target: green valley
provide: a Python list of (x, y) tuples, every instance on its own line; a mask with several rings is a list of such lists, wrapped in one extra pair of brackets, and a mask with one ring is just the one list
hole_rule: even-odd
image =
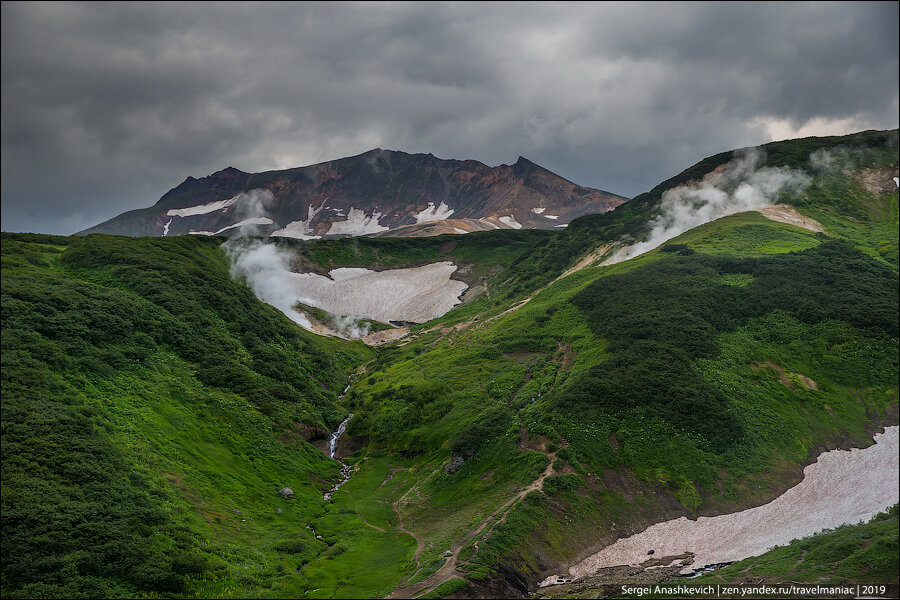
[[(3, 398), (2, 597), (145, 597), (350, 598), (531, 597), (542, 582), (597, 550), (664, 520), (730, 513), (767, 503), (801, 481), (803, 468), (828, 449), (871, 446), (873, 434), (900, 421), (898, 413), (898, 253), (897, 130), (766, 144), (759, 171), (802, 175), (804, 186), (769, 198), (822, 227), (817, 231), (753, 211), (738, 211), (688, 228), (633, 259), (611, 262), (620, 249), (647, 239), (676, 189), (715, 180), (738, 155), (729, 151), (709, 158), (608, 213), (579, 217), (563, 230), (493, 230), (422, 238), (266, 239), (290, 257), (293, 270), (325, 274), (336, 267), (399, 268), (451, 260), (468, 287), (461, 304), (431, 322), (409, 325), (409, 334), (381, 346), (314, 335), (258, 299), (231, 267), (221, 237), (128, 238), (96, 234), (69, 237), (4, 233), (2, 240)], [(743, 577), (897, 583), (897, 507), (864, 525), (843, 528), (742, 561), (700, 579), (734, 582)], [(325, 454), (330, 434), (352, 412), (336, 456), (352, 467), (352, 476), (328, 502), (322, 495), (340, 480), (340, 463)]]

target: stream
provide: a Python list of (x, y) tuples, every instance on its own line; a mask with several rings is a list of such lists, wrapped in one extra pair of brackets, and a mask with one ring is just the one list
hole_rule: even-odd
[[(329, 443), (329, 454), (330, 458), (335, 459), (335, 454), (337, 446), (339, 440), (346, 430), (347, 424), (354, 415), (351, 412), (348, 417), (340, 424), (336, 431), (333, 432)], [(348, 481), (352, 474), (353, 467), (341, 461), (341, 473), (342, 479), (330, 490), (323, 495), (324, 501), (330, 501), (333, 495), (342, 485)], [(350, 386), (348, 385), (340, 396), (342, 397), (346, 393)]]

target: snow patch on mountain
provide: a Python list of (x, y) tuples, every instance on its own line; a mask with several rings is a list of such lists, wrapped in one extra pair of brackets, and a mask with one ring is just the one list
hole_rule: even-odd
[(438, 207), (435, 207), (434, 202), (429, 202), (427, 208), (414, 215), (417, 224), (427, 222), (447, 219), (455, 212), (442, 201)]
[(508, 216), (499, 216), (498, 220), (509, 227), (515, 229), (521, 229), (523, 225), (517, 222), (513, 215)]
[(320, 239), (320, 236), (316, 235), (311, 227), (312, 221), (318, 213), (327, 208), (323, 202), (321, 206), (316, 208), (310, 204), (308, 207), (308, 214), (306, 220), (293, 221), (289, 223), (284, 227), (271, 233), (270, 236), (277, 237), (286, 237), (304, 240)]
[(332, 223), (327, 233), (329, 235), (365, 235), (389, 230), (389, 227), (381, 226), (378, 221), (383, 215), (378, 211), (374, 211), (371, 216), (367, 216), (363, 210), (351, 207), (347, 219), (343, 221), (337, 221)]
[(215, 236), (230, 229), (253, 225), (269, 225), (273, 223), (272, 219), (265, 217), (256, 217), (245, 219), (239, 222), (222, 228), (215, 232)]
[(225, 200), (211, 202), (206, 204), (178, 209), (171, 209), (167, 211), (166, 215), (172, 217), (176, 216), (181, 217), (185, 217), (206, 214), (227, 208), (236, 203), (240, 199), (240, 194), (229, 199)]

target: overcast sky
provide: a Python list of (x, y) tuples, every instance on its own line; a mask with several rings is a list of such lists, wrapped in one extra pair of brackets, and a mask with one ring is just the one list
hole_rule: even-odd
[(629, 196), (637, 195), (702, 158), (728, 149), (793, 137), (898, 127), (898, 3), (523, 3), (299, 3), (98, 3), (2, 3), (2, 230), (69, 234), (131, 209), (149, 206), (188, 176), (202, 177), (230, 165), (251, 172), (306, 165), (382, 148), (497, 164), (514, 162), (520, 154), (577, 183)]

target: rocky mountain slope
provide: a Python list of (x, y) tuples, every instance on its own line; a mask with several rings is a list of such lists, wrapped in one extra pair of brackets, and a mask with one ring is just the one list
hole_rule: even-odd
[(474, 160), (442, 160), (430, 154), (414, 154), (378, 149), (356, 156), (293, 169), (252, 174), (230, 167), (201, 179), (190, 178), (164, 195), (153, 207), (128, 212), (81, 232), (144, 236), (180, 235), (189, 233), (231, 235), (240, 223), (256, 225), (259, 234), (306, 239), (322, 237), (372, 234), (418, 236), (513, 228), (562, 228), (573, 219), (586, 214), (606, 212), (625, 202), (628, 198), (574, 184), (520, 156), (516, 164), (491, 167)]

